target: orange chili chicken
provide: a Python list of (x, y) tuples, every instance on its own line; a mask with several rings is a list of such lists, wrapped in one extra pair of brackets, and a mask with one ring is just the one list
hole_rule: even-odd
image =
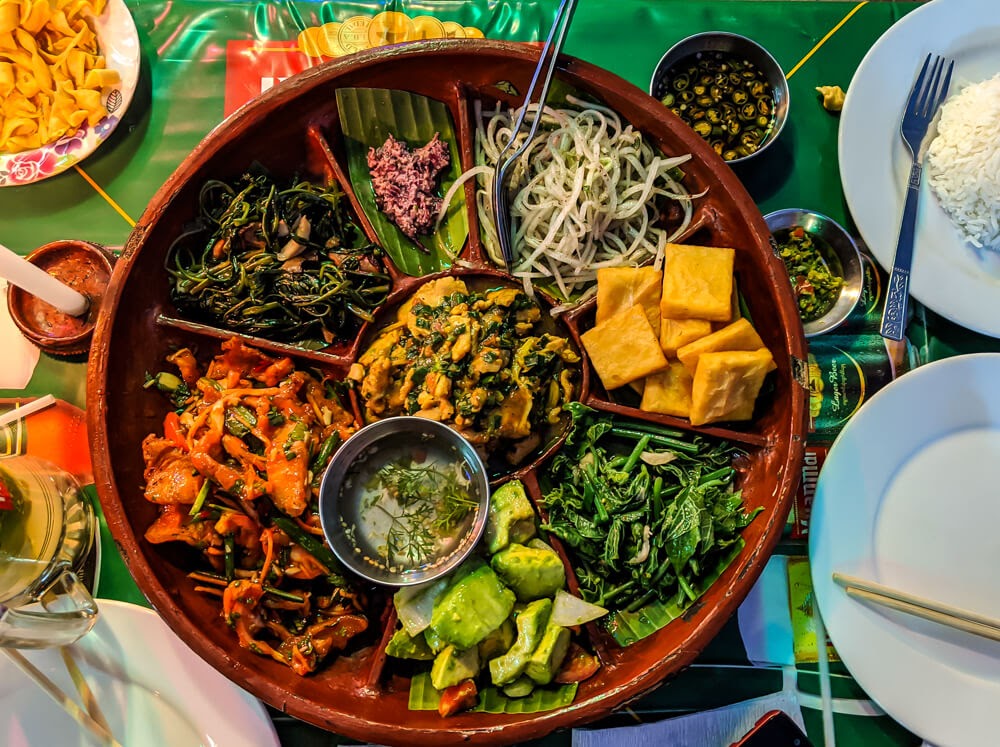
[(207, 566), (189, 574), (199, 591), (220, 598), (224, 621), (235, 631), (241, 646), (286, 664), (301, 676), (314, 671), (331, 651), (345, 649), (352, 638), (368, 628), (363, 596), (344, 579), (341, 567), (324, 540), (317, 508), (319, 482), (332, 453), (357, 427), (351, 414), (342, 406), (328, 382), (296, 368), (290, 358), (273, 358), (234, 339), (223, 343), (221, 352), (203, 373), (193, 353), (185, 348), (167, 357), (180, 374), (161, 372), (146, 382), (169, 396), (175, 408), (164, 419), (163, 435), (149, 434), (143, 443), (147, 500), (159, 505), (159, 515), (144, 535), (151, 543), (182, 542), (200, 550)]

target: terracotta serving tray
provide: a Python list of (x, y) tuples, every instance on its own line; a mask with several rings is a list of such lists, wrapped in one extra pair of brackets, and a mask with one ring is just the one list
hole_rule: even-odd
[[(230, 332), (183, 321), (170, 301), (164, 262), (169, 245), (197, 212), (199, 188), (207, 178), (234, 180), (256, 159), (282, 179), (293, 175), (339, 182), (360, 214), (347, 177), (335, 95), (338, 87), (401, 88), (446, 102), (455, 123), (465, 169), (472, 165), (472, 100), (518, 102), (495, 87), (499, 80), (511, 81), (518, 91), (527, 90), (538, 52), (532, 46), (472, 40), (452, 40), (379, 48), (304, 72), (253, 101), (211, 132), (157, 193), (137, 225), (115, 270), (91, 351), (88, 388), (88, 416), (97, 486), (108, 525), (136, 582), (169, 626), (196, 652), (232, 680), (276, 708), (324, 728), (380, 744), (431, 745), (449, 741), (485, 744), (513, 743), (600, 718), (645, 693), (688, 664), (729, 619), (758, 576), (780, 536), (799, 477), (807, 421), (806, 390), (795, 375), (806, 357), (805, 341), (785, 270), (771, 249), (768, 231), (756, 206), (732, 172), (708, 146), (653, 98), (611, 73), (567, 56), (559, 62), (559, 75), (570, 84), (603, 100), (669, 154), (692, 153), (684, 183), (692, 193), (708, 190), (697, 202), (687, 242), (736, 248), (736, 277), (755, 326), (778, 363), (752, 422), (734, 428), (710, 427), (693, 430), (726, 438), (747, 450), (737, 477), (747, 506), (764, 508), (744, 532), (745, 549), (688, 613), (653, 635), (623, 649), (592, 625), (587, 634), (604, 667), (581, 685), (573, 705), (559, 710), (522, 716), (466, 713), (444, 720), (435, 712), (407, 710), (408, 680), (381, 654), (380, 641), (395, 620), (390, 608), (371, 610), (372, 630), (361, 649), (332, 659), (313, 675), (300, 678), (287, 667), (242, 649), (221, 616), (218, 601), (196, 592), (186, 574), (192, 567), (186, 547), (152, 546), (142, 536), (158, 510), (143, 498), (142, 438), (160, 428), (169, 403), (143, 389), (144, 372), (162, 369), (164, 356), (180, 345), (196, 346), (200, 359), (210, 358)], [(250, 342), (267, 352), (291, 354), (297, 362), (343, 375), (358, 353), (365, 330), (356, 339), (325, 351), (311, 352), (252, 337)], [(686, 420), (644, 413), (614, 402), (591, 374), (584, 383), (586, 403), (599, 409), (690, 430)], [(481, 247), (471, 181), (466, 187), (471, 235), (462, 256), (472, 266), (492, 273)], [(391, 269), (395, 289), (380, 319), (420, 282)], [(533, 498), (539, 498), (537, 473), (546, 463), (544, 457), (519, 472)], [(564, 321), (576, 341), (593, 316), (587, 307)], [(360, 223), (374, 240), (370, 222), (361, 213)]]

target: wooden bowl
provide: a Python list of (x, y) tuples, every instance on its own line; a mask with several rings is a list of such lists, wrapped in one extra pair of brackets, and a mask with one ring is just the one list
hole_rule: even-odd
[(84, 354), (88, 350), (111, 276), (115, 259), (113, 254), (102, 246), (86, 241), (72, 239), (55, 241), (39, 247), (26, 257), (28, 261), (40, 267), (87, 297), (90, 305), (85, 315), (73, 317), (63, 313), (44, 301), (12, 284), (8, 286), (7, 299), (10, 316), (23, 335), (42, 350), (52, 355), (70, 357)]
[[(646, 692), (688, 664), (729, 619), (758, 576), (782, 532), (800, 471), (806, 427), (805, 342), (784, 267), (770, 249), (767, 226), (746, 191), (713, 150), (654, 99), (611, 73), (568, 57), (559, 62), (559, 76), (614, 108), (666, 152), (694, 154), (684, 168), (689, 189), (708, 193), (697, 201), (688, 242), (736, 248), (736, 275), (755, 325), (778, 364), (769, 393), (760, 400), (756, 420), (737, 428), (709, 427), (694, 430), (728, 438), (748, 451), (738, 479), (748, 505), (764, 509), (744, 532), (745, 549), (687, 614), (646, 639), (622, 649), (599, 634), (590, 642), (604, 664), (598, 675), (582, 683), (572, 706), (538, 714), (508, 715), (465, 713), (443, 720), (437, 713), (407, 710), (408, 680), (389, 666), (377, 644), (332, 660), (313, 676), (299, 677), (285, 666), (242, 649), (220, 615), (218, 603), (194, 591), (181, 554), (146, 542), (143, 533), (156, 515), (156, 507), (143, 498), (142, 438), (160, 427), (169, 404), (142, 390), (144, 371), (157, 369), (172, 346), (194, 344), (210, 356), (228, 331), (163, 318), (175, 316), (163, 268), (166, 251), (183, 225), (196, 215), (199, 188), (206, 178), (234, 179), (257, 159), (279, 177), (302, 176), (339, 182), (360, 212), (347, 178), (335, 96), (338, 86), (402, 88), (446, 102), (455, 122), (465, 169), (472, 165), (471, 102), (474, 98), (519, 103), (495, 87), (498, 81), (510, 81), (519, 92), (527, 90), (538, 52), (528, 45), (455, 39), (371, 50), (300, 74), (246, 106), (212, 132), (180, 166), (153, 199), (130, 238), (115, 271), (92, 348), (88, 390), (88, 413), (97, 486), (109, 527), (136, 582), (169, 626), (196, 652), (232, 680), (276, 708), (321, 727), (364, 740), (383, 744), (436, 745), (444, 742), (513, 743), (600, 718)], [(264, 351), (291, 353), (297, 361), (342, 376), (358, 352), (360, 339), (329, 352), (299, 351), (279, 343), (253, 340)], [(593, 381), (585, 401), (597, 409), (691, 430), (686, 420), (649, 414), (615, 403)], [(470, 237), (462, 257), (474, 266), (487, 267), (474, 210), (470, 210)], [(534, 470), (520, 474), (533, 498), (540, 498)], [(577, 329), (593, 310), (584, 308), (567, 322)], [(393, 271), (399, 294), (415, 283)], [(361, 215), (361, 223), (373, 239), (370, 222)], [(380, 623), (377, 609), (370, 616), (376, 629)]]

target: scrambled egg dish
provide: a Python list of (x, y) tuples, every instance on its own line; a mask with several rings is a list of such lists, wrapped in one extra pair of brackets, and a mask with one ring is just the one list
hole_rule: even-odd
[(541, 443), (543, 428), (559, 423), (563, 405), (576, 396), (580, 357), (567, 338), (540, 331), (541, 309), (519, 289), (505, 287), (471, 292), (462, 278), (446, 277), (425, 283), (398, 311), (397, 320), (382, 330), (352, 369), (349, 377), (361, 384), (359, 389), (368, 421), (396, 415), (415, 415), (448, 423), (474, 444), (488, 451), (505, 441), (512, 446), (506, 457), (516, 464)]

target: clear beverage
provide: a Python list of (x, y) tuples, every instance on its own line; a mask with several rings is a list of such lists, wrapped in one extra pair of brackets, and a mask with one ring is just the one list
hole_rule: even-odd
[[(75, 479), (57, 466), (35, 457), (15, 456), (0, 459), (0, 646), (37, 647), (66, 644), (91, 628), (96, 617), (96, 605), (73, 574), (90, 550), (94, 537), (94, 513)], [(28, 607), (27, 615), (19, 608)]]
[(44, 585), (57, 564), (74, 570), (87, 554), (93, 541), (93, 512), (73, 478), (52, 464), (33, 457), (21, 456), (0, 460), (0, 602), (9, 602)]

